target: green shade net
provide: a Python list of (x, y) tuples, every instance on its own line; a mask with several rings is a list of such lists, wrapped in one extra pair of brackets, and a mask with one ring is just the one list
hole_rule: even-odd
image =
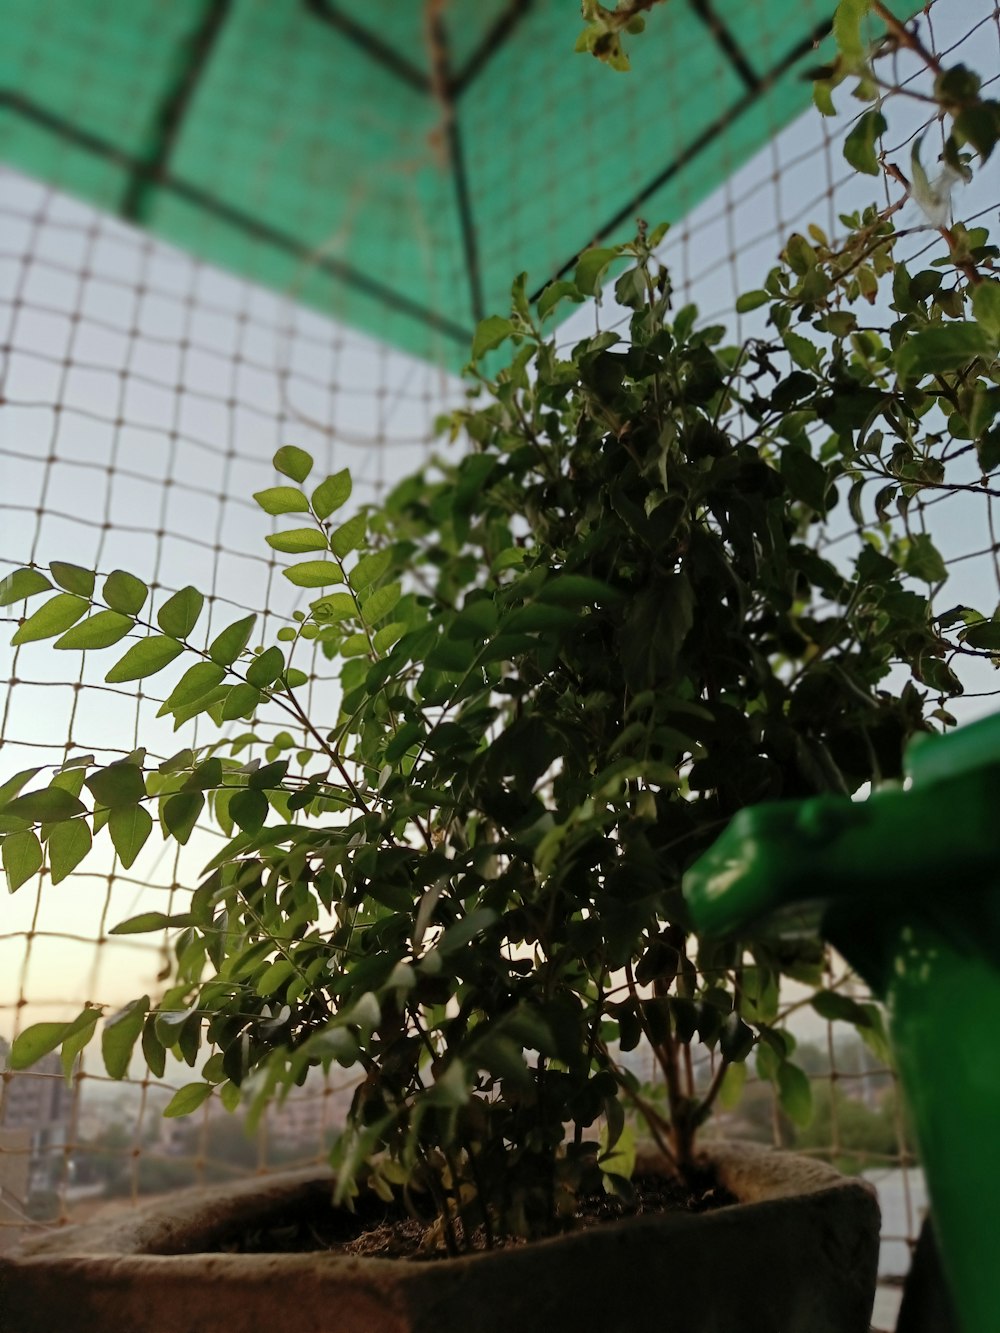
[(0, 43), (0, 155), (19, 169), (130, 220), (199, 256), (279, 290), (413, 353), (454, 369), (464, 363), (475, 321), (506, 306), (511, 277), (527, 269), (530, 292), (567, 269), (581, 248), (598, 239), (628, 237), (639, 213), (652, 223), (685, 213), (809, 103), (810, 87), (802, 78), (830, 26), (835, 0), (670, 0), (650, 13), (646, 33), (629, 41), (633, 72), (620, 74), (571, 49), (581, 24), (570, 0), (169, 0), (5, 0)]

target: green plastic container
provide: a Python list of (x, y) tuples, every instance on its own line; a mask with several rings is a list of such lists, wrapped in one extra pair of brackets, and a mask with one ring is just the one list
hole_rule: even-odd
[(697, 932), (705, 935), (748, 935), (757, 924), (818, 913), (820, 930), (884, 1002), (901, 1081), (912, 1115), (944, 1266), (964, 1333), (1000, 1333), (1000, 714), (943, 736), (918, 736), (907, 751), (907, 782), (858, 802), (833, 796), (755, 806), (739, 813), (713, 847), (688, 872), (683, 886)]

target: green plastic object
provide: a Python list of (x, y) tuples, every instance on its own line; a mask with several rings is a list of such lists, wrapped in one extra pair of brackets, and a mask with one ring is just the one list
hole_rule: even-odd
[(792, 925), (805, 912), (884, 1002), (901, 1081), (910, 1108), (946, 1273), (965, 1333), (998, 1333), (1000, 1320), (1000, 714), (945, 735), (916, 737), (907, 754), (907, 782), (858, 802), (834, 796), (756, 806), (740, 812), (712, 848), (689, 870), (683, 886), (696, 931), (710, 936), (745, 935), (763, 923)]
[[(595, 241), (629, 239), (638, 213), (651, 223), (679, 220), (810, 104), (811, 88), (803, 73), (831, 58), (830, 27), (836, 0), (672, 0), (649, 14), (646, 32), (628, 43), (633, 70), (623, 75), (572, 49), (583, 24), (574, 0), (361, 0), (5, 0), (0, 7), (0, 160), (135, 223), (204, 259), (281, 291), (429, 361), (459, 370), (468, 359), (473, 328), (482, 316), (508, 312), (512, 277), (527, 270), (531, 293), (568, 268), (580, 250)], [(900, 19), (920, 9), (919, 0), (894, 1)], [(703, 244), (723, 251), (722, 229)]]

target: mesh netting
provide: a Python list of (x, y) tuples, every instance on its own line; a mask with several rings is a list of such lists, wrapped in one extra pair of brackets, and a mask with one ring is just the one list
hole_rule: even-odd
[[(263, 540), (266, 521), (248, 497), (274, 480), (270, 459), (280, 444), (298, 443), (329, 470), (350, 466), (356, 503), (370, 503), (436, 448), (433, 419), (460, 399), (453, 349), (422, 347), (437, 360), (418, 359), (310, 309), (321, 246), (283, 269), (279, 293), (223, 272), (12, 169), (0, 178), (0, 318), (3, 322), (0, 576), (23, 563), (64, 559), (106, 573), (118, 567), (141, 572), (159, 601), (189, 582), (206, 592), (213, 628), (266, 605), (270, 616), (288, 617), (296, 604)], [(5, 1073), (0, 1132), (0, 1249), (29, 1226), (84, 1218), (97, 1207), (179, 1185), (323, 1159), (352, 1094), (337, 1078), (312, 1080), (248, 1137), (212, 1101), (188, 1120), (163, 1122), (157, 1113), (188, 1072), (178, 1067), (155, 1081), (136, 1064), (122, 1083), (106, 1078), (98, 1055), (87, 1052), (67, 1086), (54, 1056), (24, 1074)], [(218, 834), (201, 828), (185, 848), (152, 840), (127, 872), (101, 847), (61, 886), (47, 885), (45, 872), (5, 902), (0, 935), (0, 1037), (9, 1040), (28, 1023), (73, 1017), (85, 1000), (116, 1008), (139, 993), (161, 990), (169, 963), (168, 940), (108, 937), (113, 923), (149, 908), (165, 910), (194, 884)], [(842, 213), (892, 197), (892, 187), (852, 173), (840, 154), (848, 119), (806, 114), (789, 126), (779, 106), (773, 114), (767, 146), (751, 155), (738, 134), (713, 141), (720, 186), (705, 198), (694, 168), (668, 199), (674, 224), (663, 247), (678, 296), (745, 337), (758, 315), (732, 316), (735, 295), (759, 285), (790, 231), (815, 223), (835, 237)], [(785, 1121), (767, 1086), (750, 1079), (741, 1105), (719, 1117), (724, 1131), (754, 1134), (867, 1169), (882, 1191), (885, 1277), (903, 1274), (926, 1200), (909, 1150), (893, 1074), (864, 1048), (817, 1018), (794, 987), (789, 996), (819, 1111), (808, 1134)], [(161, 758), (204, 738), (194, 723), (177, 735), (155, 714), (170, 685), (108, 686), (100, 663), (82, 655), (78, 673), (66, 675), (73, 658), (36, 644), (3, 650), (6, 691), (0, 728), (0, 780), (17, 771), (92, 753), (105, 763), (142, 745)], [(573, 143), (541, 133), (523, 177), (507, 178), (510, 204), (493, 240), (498, 268), (548, 278), (555, 264), (539, 250), (539, 230), (557, 229), (555, 181), (576, 176), (609, 216), (636, 192), (584, 160), (598, 106), (588, 104)], [(973, 456), (963, 488), (922, 503), (921, 518), (949, 563), (948, 602), (991, 607), (1000, 587), (994, 492), (979, 484)], [(932, 49), (995, 80), (1000, 69), (1000, 11), (988, 0), (928, 4), (922, 30)], [(441, 240), (425, 199), (417, 212), (400, 204), (399, 231), (408, 249), (382, 257), (384, 272), (415, 263), (430, 274)], [(475, 138), (467, 138), (471, 190), (491, 191), (489, 139), (509, 100), (497, 82)], [(966, 695), (950, 707), (963, 720), (989, 710), (997, 688), (990, 664), (963, 664)], [(996, 220), (996, 185), (985, 172), (954, 200), (962, 220)], [(397, 143), (368, 183), (372, 194), (410, 191), (406, 154)], [(906, 254), (940, 253), (940, 239), (910, 203), (900, 217)], [(335, 220), (320, 219), (332, 253), (366, 230), (364, 202)], [(893, 110), (888, 156), (900, 155), (924, 127), (913, 103)], [(579, 310), (559, 333), (565, 340), (625, 317), (609, 303)], [(256, 730), (273, 746), (295, 750), (296, 727), (270, 714)], [(566, 42), (553, 42), (547, 106), (558, 104)], [(647, 115), (626, 89), (620, 134)], [(356, 318), (352, 303), (328, 283), (322, 302)], [(857, 995), (859, 986), (831, 959), (831, 980)], [(520, 203), (534, 193), (542, 213), (525, 222)], [(438, 268), (429, 283), (444, 290), (459, 278)], [(905, 53), (897, 56), (899, 82), (911, 75)], [(629, 234), (631, 214), (623, 210), (616, 240)], [(833, 555), (843, 532), (827, 534)]]

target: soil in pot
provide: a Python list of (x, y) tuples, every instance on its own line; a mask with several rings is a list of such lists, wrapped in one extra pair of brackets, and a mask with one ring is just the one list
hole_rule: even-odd
[[(354, 1213), (334, 1209), (317, 1197), (301, 1202), (294, 1208), (279, 1208), (273, 1215), (214, 1236), (201, 1252), (246, 1253), (293, 1253), (326, 1252), (347, 1255), (425, 1261), (448, 1258), (438, 1224), (411, 1215), (399, 1204), (388, 1204), (370, 1197), (358, 1201)], [(654, 1172), (641, 1173), (631, 1180), (633, 1198), (625, 1199), (606, 1192), (593, 1192), (580, 1198), (576, 1214), (566, 1230), (579, 1230), (630, 1217), (662, 1215), (672, 1213), (699, 1213), (736, 1203), (736, 1197), (719, 1182), (711, 1171), (703, 1170), (689, 1183)], [(525, 1244), (517, 1237), (496, 1238), (490, 1247), (484, 1228), (478, 1228), (469, 1238), (467, 1249), (474, 1251)], [(456, 1224), (461, 1239), (461, 1223)]]

